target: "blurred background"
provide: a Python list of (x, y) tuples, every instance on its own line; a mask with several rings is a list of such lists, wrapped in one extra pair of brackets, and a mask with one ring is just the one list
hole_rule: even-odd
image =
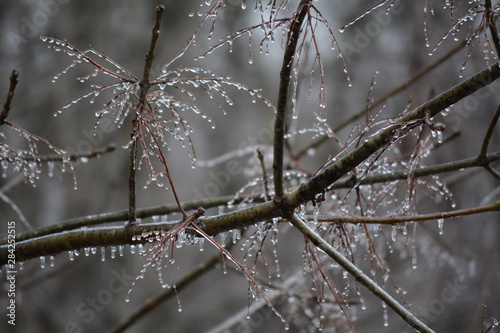
[[(68, 41), (81, 50), (92, 48), (99, 50), (140, 77), (149, 45), (155, 6), (161, 3), (166, 7), (157, 48), (155, 74), (160, 74), (160, 66), (179, 54), (200, 23), (200, 18), (189, 13), (207, 10), (197, 1), (130, 1), (21, 0), (0, 2), (0, 98), (5, 98), (12, 69), (19, 70), (19, 81), (8, 120), (60, 148), (73, 152), (116, 144), (116, 151), (94, 159), (74, 162), (77, 190), (70, 172), (61, 173), (61, 166), (56, 164), (54, 175), (44, 166), (35, 185), (19, 181), (17, 173), (10, 168), (1, 171), (0, 188), (10, 187), (5, 194), (15, 203), (32, 226), (37, 228), (77, 217), (121, 210), (127, 207), (128, 151), (122, 148), (129, 140), (130, 123), (115, 129), (98, 128), (92, 136), (99, 103), (105, 103), (108, 96), (101, 95), (93, 105), (84, 99), (54, 117), (58, 109), (89, 89), (89, 85), (74, 78), (91, 73), (91, 67), (75, 66), (53, 84), (52, 79), (73, 60), (61, 52), (54, 53), (38, 36), (48, 36)], [(376, 10), (340, 33), (340, 28), (378, 1), (315, 1), (314, 5), (330, 23), (338, 44), (331, 50), (331, 40), (326, 29), (318, 25), (317, 39), (321, 46), (326, 81), (328, 124), (332, 127), (366, 107), (372, 77), (377, 76), (370, 96), (375, 100), (404, 82), (458, 45), (451, 36), (429, 57), (430, 52), (451, 27), (450, 11), (437, 4), (424, 26), (424, 3), (416, 1), (403, 2), (386, 14), (386, 7)], [(499, 253), (499, 213), (486, 213), (445, 221), (443, 235), (439, 235), (436, 221), (430, 221), (416, 231), (418, 266), (413, 270), (410, 255), (411, 239), (393, 254), (381, 251), (389, 265), (392, 279), (407, 292), (405, 298), (418, 316), (437, 332), (480, 332), (484, 302), (486, 317), (500, 318)], [(130, 295), (130, 302), (125, 302), (125, 293), (145, 260), (125, 246), (123, 255), (111, 260), (111, 249), (106, 249), (106, 259), (102, 261), (100, 251), (87, 257), (82, 253), (72, 262), (64, 252), (55, 257), (54, 267), (41, 268), (39, 259), (27, 262), (17, 276), (16, 327), (9, 327), (4, 316), (0, 323), (2, 332), (107, 332), (123, 320), (147, 299), (163, 291), (153, 268), (149, 270), (144, 279), (138, 281)], [(196, 169), (192, 169), (190, 158), (179, 144), (173, 140), (167, 158), (181, 201), (234, 194), (260, 171), (254, 147), (261, 146), (267, 154), (266, 162), (270, 168), (273, 111), (260, 101), (253, 103), (250, 95), (229, 87), (235, 105), (225, 105), (226, 116), (203, 94), (196, 95), (199, 105), (215, 121), (215, 129), (204, 119), (194, 114), (185, 116), (195, 130), (192, 136), (197, 155)], [(245, 310), (248, 303), (247, 282), (240, 274), (217, 269), (202, 277), (134, 325), (128, 331), (202, 332), (214, 327), (242, 309), (243, 317), (230, 331), (241, 332), (283, 331), (281, 321), (265, 307), (247, 320)], [(193, 45), (172, 66), (198, 66), (226, 75), (251, 88), (260, 88), (263, 96), (274, 104), (277, 97), (282, 54), (280, 33), (266, 51), (259, 53), (260, 32), (256, 32), (251, 45), (245, 34), (230, 47), (226, 44), (203, 59), (193, 60), (228, 34), (238, 29), (260, 23), (260, 14), (253, 11), (253, 0), (244, 11), (239, 0), (229, 0), (219, 13), (213, 39), (207, 39), (210, 24), (203, 28)], [(477, 155), (490, 120), (500, 101), (499, 82), (493, 84), (454, 106), (447, 117), (438, 119), (446, 125), (445, 138), (459, 130), (460, 135), (424, 160), (427, 165), (473, 157)], [(491, 55), (487, 61), (477, 47), (470, 54), (463, 48), (430, 73), (386, 103), (382, 118), (399, 115), (408, 105), (415, 107), (487, 66), (495, 61)], [(499, 182), (481, 168), (443, 176), (459, 209), (484, 205), (500, 199)], [(385, 327), (381, 302), (359, 287), (368, 305), (364, 311), (359, 304), (352, 306), (353, 322), (358, 332), (412, 332), (403, 321), (389, 310), (389, 327)], [(290, 124), (293, 130), (313, 127), (317, 108), (318, 68), (308, 97), (313, 51), (299, 73), (297, 119)], [(280, 234), (277, 250), (283, 280), (302, 267), (302, 237), (289, 228)], [(206, 244), (203, 253), (194, 246), (175, 250), (178, 269), (166, 269), (165, 275), (179, 279), (216, 252)], [(148, 176), (142, 171), (138, 181), (138, 208), (174, 203), (170, 191), (152, 185), (143, 190)], [(419, 194), (419, 213), (453, 210), (451, 201), (424, 189)], [(332, 141), (311, 152), (300, 163), (313, 173), (339, 148)], [(0, 224), (15, 220), (18, 234), (27, 229), (10, 205), (0, 201)], [(26, 144), (17, 133), (3, 126), (3, 142), (17, 149), (26, 149)], [(308, 132), (293, 137), (291, 141), (297, 150), (307, 145), (313, 134)], [(235, 161), (238, 171), (227, 181), (216, 176), (227, 171), (228, 161)], [(498, 150), (500, 139), (498, 125), (491, 141), (490, 153)], [(341, 59), (337, 55), (338, 45), (342, 49), (352, 86), (348, 82)], [(348, 138), (354, 123), (336, 133), (343, 142)], [(409, 141), (398, 146), (403, 155), (409, 155), (413, 147)], [(454, 16), (461, 17), (469, 5), (457, 5)], [(1, 291), (0, 306), (4, 310), (7, 303), (6, 291)], [(286, 314), (286, 301), (277, 299), (277, 308)], [(461, 41), (470, 29), (466, 25), (458, 35)], [(360, 264), (368, 272), (370, 267), (369, 259)], [(290, 1), (288, 15), (299, 1)], [(41, 154), (52, 152), (39, 144)], [(265, 249), (273, 261), (271, 246)], [(7, 234), (5, 226), (0, 232), (1, 238)], [(426, 47), (425, 29), (430, 47)], [(183, 307), (179, 313), (178, 299)]]

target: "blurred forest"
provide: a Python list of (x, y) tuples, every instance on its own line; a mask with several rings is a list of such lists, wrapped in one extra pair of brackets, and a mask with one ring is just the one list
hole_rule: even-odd
[[(90, 88), (74, 78), (89, 74), (89, 67), (77, 66), (54, 82), (52, 78), (72, 62), (63, 52), (53, 52), (39, 36), (65, 40), (81, 50), (96, 48), (141, 78), (154, 20), (154, 7), (162, 3), (165, 7), (152, 75), (160, 75), (160, 66), (180, 53), (200, 23), (200, 17), (189, 13), (208, 10), (200, 1), (130, 1), (21, 0), (0, 2), (0, 97), (2, 104), (9, 87), (9, 78), (14, 68), (20, 75), (8, 120), (71, 154), (115, 145), (114, 151), (92, 159), (84, 158), (73, 162), (77, 189), (70, 170), (62, 171), (62, 163), (44, 164), (34, 184), (2, 163), (0, 192), (14, 203), (26, 220), (35, 229), (77, 217), (125, 210), (128, 203), (128, 150), (122, 147), (130, 141), (130, 121), (119, 128), (97, 128), (95, 112), (111, 95), (100, 94), (93, 103), (83, 100), (53, 117), (57, 110)], [(409, 224), (407, 231), (397, 230), (402, 245), (391, 241), (391, 227), (367, 226), (390, 270), (390, 280), (406, 291), (404, 295), (415, 315), (437, 332), (481, 332), (484, 318), (500, 317), (500, 214), (496, 211), (444, 220), (442, 227), (436, 220)], [(400, 1), (387, 13), (387, 3), (344, 29), (340, 28), (380, 1), (313, 1), (330, 24), (347, 66), (351, 87), (336, 49), (331, 51), (331, 38), (324, 27), (316, 29), (324, 70), (328, 124), (333, 127), (408, 80), (459, 45), (467, 36), (467, 29), (440, 42), (453, 23), (444, 1)], [(57, 254), (54, 261), (27, 260), (17, 275), (16, 327), (8, 325), (4, 313), (8, 300), (4, 291), (0, 292), (0, 332), (110, 332), (148, 299), (164, 292), (154, 268), (149, 268), (143, 279), (137, 280), (126, 303), (126, 294), (135, 276), (139, 273), (145, 260), (129, 247), (108, 247), (87, 256), (82, 249), (73, 259), (66, 253)], [(268, 169), (272, 164), (274, 111), (259, 100), (255, 104), (249, 94), (229, 86), (234, 105), (225, 105), (225, 116), (206, 94), (196, 95), (198, 105), (211, 119), (216, 127), (199, 115), (185, 114), (194, 130), (191, 136), (197, 155), (194, 163), (179, 142), (168, 138), (171, 150), (165, 154), (181, 202), (234, 195), (262, 170), (255, 149), (262, 148)], [(283, 332), (283, 322), (264, 304), (247, 319), (249, 289), (247, 280), (227, 261), (227, 275), (220, 265), (200, 277), (131, 326), (126, 332), (205, 332), (233, 319), (226, 332)], [(204, 57), (194, 60), (231, 32), (260, 23), (260, 12), (252, 10), (256, 3), (249, 0), (244, 10), (240, 0), (228, 0), (219, 13), (213, 37), (208, 39), (210, 24), (204, 25), (196, 40), (172, 66), (206, 68), (259, 91), (274, 105), (278, 97), (279, 75), (283, 54), (281, 33), (263, 52), (259, 52), (260, 36), (256, 32), (251, 45), (246, 35)], [(499, 82), (495, 82), (454, 105), (445, 117), (438, 115), (434, 120), (445, 124), (444, 139), (424, 160), (428, 166), (477, 156), (490, 121), (500, 102)], [(384, 120), (416, 107), (497, 61), (491, 53), (486, 61), (480, 45), (469, 52), (463, 45), (437, 67), (377, 107)], [(317, 326), (320, 319), (314, 297), (301, 290), (292, 295), (285, 289), (299, 290), (291, 277), (304, 280), (304, 237), (292, 228), (283, 226), (274, 240), (277, 247), (267, 244), (262, 250), (270, 261), (259, 278), (268, 282), (266, 268), (274, 278), (270, 284), (282, 292), (271, 301), (286, 318), (292, 320), (298, 298), (310, 298), (311, 310), (301, 313)], [(483, 168), (470, 168), (460, 172), (443, 173), (439, 181), (447, 185), (450, 194), (424, 186), (417, 187), (418, 214), (483, 206), (500, 200), (500, 182)], [(297, 152), (317, 137), (315, 125), (320, 73), (313, 63), (315, 50), (307, 50), (298, 74), (296, 119), (290, 119), (290, 144)], [(412, 328), (365, 289), (351, 281), (349, 318), (357, 332), (413, 332)], [(218, 252), (205, 241), (203, 252), (195, 245), (176, 249), (175, 268), (165, 268), (165, 277), (176, 282)], [(138, 173), (137, 208), (142, 208), (175, 203), (171, 192), (151, 184), (145, 188), (149, 176), (146, 171)], [(317, 148), (309, 148), (295, 170), (314, 172), (341, 149), (332, 139)], [(17, 234), (29, 229), (10, 203), (0, 199), (0, 224), (16, 221)], [(416, 142), (409, 138), (395, 144), (388, 156), (410, 156)], [(336, 132), (340, 142), (348, 141), (355, 125), (363, 126), (365, 115)], [(26, 141), (10, 129), (6, 133), (6, 145), (26, 150)], [(338, 321), (337, 332), (350, 332), (340, 311), (334, 319), (325, 304), (325, 322)], [(489, 152), (497, 152), (500, 147), (500, 132), (497, 124), (490, 141)], [(371, 270), (370, 255), (359, 256), (359, 265), (367, 274)], [(455, 1), (454, 16), (461, 17), (471, 5)], [(290, 1), (282, 16), (290, 16), (300, 1)], [(221, 214), (230, 208), (221, 206), (207, 210), (207, 216)], [(291, 325), (290, 332), (317, 331), (317, 327), (299, 328)], [(335, 278), (342, 291), (343, 272), (339, 267)], [(243, 258), (240, 242), (231, 253)], [(54, 152), (39, 144), (40, 155)], [(180, 213), (167, 216), (171, 222), (182, 218)], [(274, 250), (279, 260), (280, 275), (276, 273)], [(376, 281), (386, 280), (378, 270)], [(1, 239), (7, 234), (4, 227), (0, 228)], [(240, 234), (227, 232), (228, 240)], [(386, 287), (395, 296), (391, 281)], [(341, 200), (347, 192), (335, 192)], [(416, 241), (416, 260), (411, 252)], [(238, 172), (227, 172), (231, 164)], [(140, 223), (158, 222), (147, 218)], [(314, 80), (309, 79), (314, 67)]]

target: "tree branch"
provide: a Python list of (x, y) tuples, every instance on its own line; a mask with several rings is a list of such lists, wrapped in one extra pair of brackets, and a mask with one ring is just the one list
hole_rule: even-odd
[[(282, 208), (292, 210), (301, 204), (313, 199), (316, 194), (322, 192), (346, 173), (361, 163), (372, 154), (386, 145), (392, 138), (395, 132), (408, 121), (423, 119), (427, 111), (433, 116), (465, 97), (496, 80), (500, 75), (500, 68), (495, 64), (471, 77), (417, 108), (401, 119), (400, 123), (392, 125), (376, 135), (352, 152), (343, 157), (331, 166), (303, 184), (297, 189), (283, 198), (282, 207), (278, 208), (274, 201), (260, 204), (251, 207), (205, 219), (200, 219), (199, 225), (208, 235), (214, 235), (227, 230), (246, 227), (252, 224), (269, 219), (282, 216)], [(122, 231), (112, 228), (78, 231), (53, 235), (29, 240), (17, 243), (16, 248), (17, 258), (22, 261), (44, 255), (54, 255), (63, 251), (79, 249), (85, 247), (130, 244), (133, 235), (162, 228), (170, 229), (171, 225), (161, 225), (149, 224), (145, 226), (132, 227)], [(3, 244), (0, 248), (0, 264), (5, 263), (7, 258), (7, 246)]]
[(500, 201), (498, 201), (493, 204), (479, 207), (446, 212), (442, 212), (409, 216), (399, 216), (377, 217), (353, 216), (344, 216), (320, 215), (315, 218), (311, 216), (304, 217), (306, 220), (313, 221), (335, 223), (351, 223), (374, 224), (381, 224), (392, 225), (407, 222), (415, 222), (432, 220), (471, 215), (493, 211), (500, 211)]
[(448, 107), (494, 81), (500, 77), (500, 67), (496, 64), (487, 68), (468, 79), (460, 83), (418, 107), (400, 119), (398, 123), (387, 127), (350, 153), (341, 158), (335, 163), (306, 182), (282, 200), (290, 207), (296, 207), (301, 204), (314, 199), (315, 195), (321, 192), (344, 175), (357, 166), (373, 154), (388, 144), (394, 136), (397, 131), (408, 122), (414, 121), (422, 119), (428, 114), (432, 117)]
[(273, 168), (275, 195), (274, 199), (277, 203), (281, 202), (284, 193), (283, 176), (283, 161), (284, 141), (286, 117), (287, 105), (289, 98), (289, 89), (291, 77), (291, 72), (297, 45), (303, 21), (308, 11), (311, 0), (301, 0), (297, 11), (291, 20), (288, 38), (284, 54), (282, 66), (280, 73), (280, 84), (279, 88), (275, 122), (274, 127), (274, 153)]
[(139, 82), (140, 89), (137, 113), (135, 115), (132, 124), (131, 139), (133, 143), (130, 149), (129, 168), (129, 214), (128, 218), (129, 222), (127, 226), (130, 226), (136, 223), (136, 171), (137, 153), (138, 147), (137, 143), (139, 127), (138, 120), (138, 114), (140, 114), (145, 107), (147, 92), (151, 86), (150, 83), (150, 77), (153, 61), (155, 57), (155, 48), (160, 32), (160, 25), (162, 16), (165, 10), (164, 5), (158, 5), (155, 10), (156, 12), (156, 19), (155, 24), (152, 30), (152, 36), (149, 50), (145, 57), (145, 62), (142, 81)]
[(14, 96), (15, 89), (18, 82), (18, 76), (19, 74), (17, 70), (13, 70), (10, 79), (10, 84), (9, 89), (6, 100), (4, 104), (2, 112), (0, 114), (0, 126), (4, 124), (5, 120), (8, 116), (11, 108), (11, 103)]

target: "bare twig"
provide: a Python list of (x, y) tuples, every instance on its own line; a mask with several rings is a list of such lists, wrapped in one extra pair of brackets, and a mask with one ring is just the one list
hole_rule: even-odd
[(485, 134), (485, 135), (479, 156), (484, 158), (486, 156), (491, 137), (493, 135), (494, 129), (500, 117), (500, 106), (499, 106), (496, 111), (491, 120), (488, 128)]
[[(152, 30), (152, 36), (149, 50), (145, 57), (145, 62), (143, 74), (143, 79), (139, 83), (140, 88), (138, 106), (132, 124), (131, 140), (132, 144), (130, 148), (129, 169), (129, 222), (127, 226), (129, 227), (136, 224), (136, 168), (138, 144), (139, 128), (140, 124), (138, 118), (143, 110), (147, 109), (145, 105), (147, 93), (151, 86), (150, 81), (151, 70), (155, 55), (156, 44), (160, 33), (161, 18), (166, 8), (162, 5), (158, 5), (156, 8), (156, 19), (155, 24)], [(172, 189), (177, 200), (174, 187), (172, 185)], [(184, 216), (186, 216), (185, 212), (182, 210)]]
[(5, 123), (5, 119), (8, 117), (11, 106), (12, 100), (14, 96), (15, 89), (18, 82), (18, 78), (19, 74), (17, 70), (13, 70), (10, 79), (10, 84), (8, 93), (4, 104), (3, 109), (0, 115), (0, 126), (4, 124)]
[(132, 314), (127, 316), (126, 319), (111, 331), (113, 333), (118, 333), (123, 332), (135, 323), (141, 318), (159, 306), (163, 302), (169, 299), (182, 290), (192, 282), (201, 277), (206, 273), (215, 267), (216, 263), (220, 262), (220, 255), (215, 255), (180, 280), (176, 282), (176, 288), (171, 288), (157, 296), (146, 301), (145, 304), (138, 309)]
[(380, 224), (393, 225), (406, 222), (416, 222), (440, 219), (470, 215), (494, 211), (500, 211), (500, 200), (492, 204), (484, 206), (458, 210), (454, 211), (407, 216), (370, 217), (362, 216), (326, 216), (320, 215), (316, 217), (308, 216), (303, 217), (307, 220), (312, 221), (332, 223), (351, 223), (374, 224)]
[[(480, 153), (478, 157), (478, 158), (482, 159), (486, 156), (491, 137), (492, 136), (497, 123), (500, 117), (500, 106), (499, 106), (496, 111), (491, 120), (488, 128), (484, 138)], [(500, 180), (500, 173), (498, 173), (489, 163), (485, 165), (485, 167), (489, 172), (491, 174), (496, 178)]]
[[(372, 103), (368, 108), (364, 108), (355, 113), (350, 117), (337, 125), (333, 129), (333, 133), (337, 132), (345, 127), (349, 124), (357, 120), (368, 112), (373, 111), (376, 107), (381, 105), (392, 97), (405, 90), (416, 82), (421, 78), (433, 70), (446, 61), (446, 60), (459, 51), (466, 45), (466, 41), (462, 41), (451, 50), (431, 64), (416, 74), (407, 81), (387, 93)], [(295, 156), (295, 158), (299, 159), (305, 155), (310, 148), (316, 148), (330, 139), (326, 134), (312, 142), (298, 152)]]
[(259, 148), (257, 148), (257, 155), (261, 165), (263, 182), (264, 192), (265, 201), (266, 201), (270, 200), (269, 187), (269, 181), (267, 172), (265, 164), (264, 157), (262, 150)]
[(498, 19), (498, 15), (493, 15), (492, 5), (491, 0), (485, 0), (485, 23), (487, 24), (491, 34), (491, 36), (494, 46), (496, 52), (496, 56), (497, 62), (500, 62), (500, 41), (498, 31), (496, 26), (496, 22)]

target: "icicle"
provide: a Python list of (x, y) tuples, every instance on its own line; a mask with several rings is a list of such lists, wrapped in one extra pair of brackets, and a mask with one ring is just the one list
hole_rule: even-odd
[(441, 234), (442, 236), (444, 232), (443, 228), (444, 222), (444, 218), (441, 218), (437, 220), (438, 224), (438, 228), (440, 236)]
[(136, 252), (136, 246), (134, 245), (130, 245), (130, 252), (131, 254), (135, 254)]
[(49, 263), (50, 267), (54, 267), (55, 265), (55, 257), (51, 255), (50, 257), (49, 255)]
[(362, 310), (366, 310), (367, 306), (366, 308), (366, 302), (364, 298), (359, 292), (358, 290), (357, 294), (358, 292), (360, 302), (361, 304), (361, 308)]
[(90, 248), (86, 247), (85, 249), (84, 247), (84, 254), (87, 258), (90, 254)]
[(1, 164), (2, 170), (2, 177), (5, 178), (7, 177), (8, 166), (9, 164), (7, 160), (2, 160), (0, 164)]
[(392, 227), (391, 234), (391, 238), (393, 242), (395, 242), (397, 238), (397, 229), (398, 229), (397, 225), (393, 225)]
[(241, 236), (241, 233), (240, 229), (234, 229), (232, 232), (232, 236), (233, 234), (232, 240), (233, 244), (237, 243)]
[(412, 248), (412, 253), (411, 257), (412, 267), (413, 269), (417, 269), (417, 252), (415, 243), (413, 241)]
[(106, 249), (105, 247), (101, 247), (101, 261), (103, 261), (103, 263), (106, 259)]
[(74, 252), (70, 250), (69, 252), (68, 250), (69, 259), (70, 261), (74, 261)]
[(54, 173), (55, 163), (54, 161), (48, 161), (47, 164), (48, 172), (48, 176), (49, 178), (53, 177)]
[(313, 215), (314, 223), (317, 224), (318, 224), (319, 209), (319, 205), (317, 204), (313, 206)]
[(116, 247), (116, 246), (111, 246), (110, 249), (110, 255), (111, 259), (115, 259), (116, 255), (117, 248)]
[(42, 269), (45, 268), (46, 264), (46, 257), (44, 256), (40, 256), (40, 266)]
[(388, 315), (387, 307), (386, 303), (383, 302), (382, 304), (383, 310), (383, 324), (386, 328), (387, 327), (389, 326)]
[(118, 248), (118, 252), (120, 257), (123, 257), (124, 255), (124, 245), (119, 245)]

